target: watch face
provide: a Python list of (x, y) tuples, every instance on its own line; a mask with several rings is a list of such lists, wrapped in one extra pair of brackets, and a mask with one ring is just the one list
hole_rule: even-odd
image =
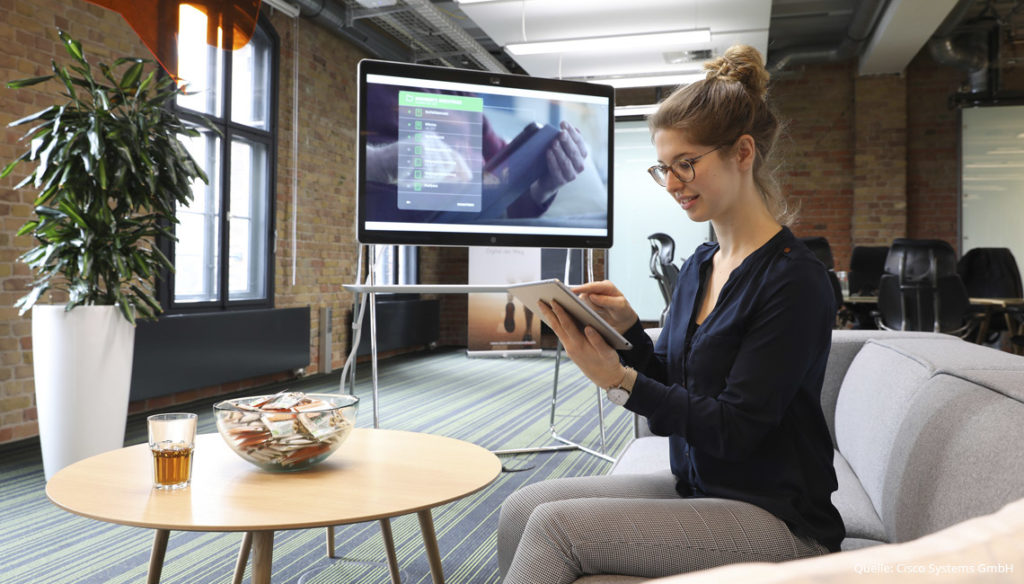
[(612, 388), (607, 391), (607, 396), (610, 402), (617, 405), (624, 405), (629, 398), (630, 394), (631, 393), (621, 388)]

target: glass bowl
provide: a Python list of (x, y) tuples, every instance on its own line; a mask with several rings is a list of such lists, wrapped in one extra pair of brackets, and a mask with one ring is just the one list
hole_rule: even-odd
[(355, 424), (359, 400), (356, 396), (339, 394), (307, 394), (295, 392), (240, 398), (221, 401), (213, 406), (218, 431), (231, 449), (244, 459), (264, 470), (277, 472), (297, 471), (309, 468), (327, 458), (346, 440)]

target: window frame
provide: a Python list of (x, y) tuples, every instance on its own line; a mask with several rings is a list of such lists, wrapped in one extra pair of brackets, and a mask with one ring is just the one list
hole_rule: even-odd
[[(261, 130), (232, 120), (233, 51), (225, 51), (223, 79), (220, 89), (221, 116), (200, 113), (181, 107), (174, 101), (169, 106), (184, 121), (199, 127), (205, 126), (200, 119), (205, 118), (223, 133), (219, 138), (219, 152), (221, 164), (219, 198), (220, 209), (218, 247), (218, 298), (214, 300), (191, 302), (175, 302), (175, 272), (170, 270), (157, 286), (157, 297), (166, 315), (273, 308), (275, 303), (276, 243), (277, 148), (278, 138), (278, 97), (280, 66), (280, 37), (265, 15), (261, 13), (256, 26), (266, 35), (270, 45), (268, 101), (268, 130)], [(229, 287), (231, 200), (231, 151), (233, 139), (265, 145), (267, 170), (266, 176), (265, 237), (266, 245), (263, 254), (265, 265), (265, 297), (256, 299), (230, 299)], [(156, 245), (175, 264), (176, 242), (166, 237), (160, 237)]]

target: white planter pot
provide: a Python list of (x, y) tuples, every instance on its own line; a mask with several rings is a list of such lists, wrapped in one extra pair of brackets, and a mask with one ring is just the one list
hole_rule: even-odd
[(126, 321), (115, 306), (80, 306), (66, 313), (63, 305), (37, 305), (32, 308), (32, 329), (35, 393), (44, 471), (47, 480), (61, 468), (87, 457), (123, 446), (128, 406), (134, 344), (135, 327)]

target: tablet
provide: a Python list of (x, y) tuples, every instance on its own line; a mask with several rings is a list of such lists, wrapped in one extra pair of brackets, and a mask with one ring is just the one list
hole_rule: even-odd
[(581, 326), (588, 325), (600, 332), (608, 344), (618, 350), (627, 350), (632, 348), (632, 344), (628, 341), (565, 285), (557, 279), (545, 280), (509, 285), (508, 292), (523, 303), (525, 307), (535, 311), (547, 325), (551, 325), (537, 308), (538, 301), (542, 300), (549, 304), (554, 299), (573, 316)]

